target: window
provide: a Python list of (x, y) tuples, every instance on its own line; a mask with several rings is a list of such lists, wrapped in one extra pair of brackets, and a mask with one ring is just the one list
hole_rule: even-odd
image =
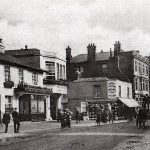
[(5, 76), (5, 81), (11, 81), (10, 68), (10, 66), (4, 66)]
[(119, 97), (121, 97), (121, 86), (119, 86)]
[(143, 65), (143, 75), (145, 75), (145, 65)]
[(32, 76), (32, 81), (33, 85), (38, 85), (38, 74), (37, 73), (33, 73)]
[(60, 65), (60, 78), (62, 78), (62, 65)]
[(83, 70), (83, 66), (77, 66), (79, 67), (75, 67), (75, 71), (79, 71), (79, 72), (83, 73), (84, 69)]
[(138, 78), (135, 78), (135, 90), (138, 90)]
[(94, 88), (94, 97), (100, 97), (101, 93), (100, 95), (100, 85), (95, 85)]
[(148, 66), (146, 66), (146, 75), (148, 75)]
[(46, 60), (45, 64), (46, 66), (46, 70), (50, 73), (46, 73), (46, 78), (49, 79), (55, 79), (55, 63), (53, 62), (47, 62)]
[(140, 89), (141, 92), (142, 90), (142, 79), (139, 79)]
[(63, 77), (65, 80), (65, 66), (63, 64)]
[(19, 82), (22, 82), (23, 84), (24, 80), (24, 74), (23, 69), (19, 69)]
[(137, 71), (137, 61), (135, 61), (135, 71)]
[(59, 68), (59, 64), (57, 62), (57, 81), (59, 79), (60, 73)]
[(142, 70), (140, 62), (139, 65), (139, 73), (142, 74)]
[(129, 99), (130, 95), (130, 90), (128, 86), (127, 88), (127, 96)]
[(107, 64), (102, 64), (102, 69), (103, 73), (107, 73)]
[(5, 103), (5, 110), (8, 110), (10, 113), (12, 109), (12, 96), (7, 96), (6, 94), (5, 98), (6, 102)]
[(143, 89), (141, 89), (145, 91), (145, 81), (146, 80), (142, 79), (142, 85)]
[(146, 86), (145, 84), (146, 88), (145, 86), (147, 92), (148, 90), (148, 80), (146, 80), (145, 82)]

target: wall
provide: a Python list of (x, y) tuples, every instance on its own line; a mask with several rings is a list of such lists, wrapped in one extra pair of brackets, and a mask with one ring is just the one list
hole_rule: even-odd
[[(6, 94), (8, 96), (12, 96), (12, 101), (13, 107), (17, 107), (19, 110), (19, 104), (17, 98), (14, 94), (14, 88), (17, 87), (17, 86), (19, 82), (19, 68), (12, 66), (10, 66), (11, 81), (15, 82), (14, 83), (14, 87), (10, 88), (4, 88), (4, 87), (3, 83), (5, 82), (4, 69), (4, 65), (1, 64), (0, 67), (0, 73), (1, 71), (0, 78), (1, 78), (0, 83), (0, 95), (1, 107), (0, 105), (2, 113), (2, 115), (5, 111), (5, 107), (6, 97), (5, 98)], [(24, 70), (24, 82), (30, 85), (34, 85), (32, 83), (32, 72), (27, 70)], [(38, 78), (39, 84), (36, 86), (43, 86), (43, 76), (42, 74), (38, 74)]]

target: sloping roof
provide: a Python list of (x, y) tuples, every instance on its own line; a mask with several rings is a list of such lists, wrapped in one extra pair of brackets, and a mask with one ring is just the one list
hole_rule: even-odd
[(0, 63), (4, 64), (8, 64), (14, 66), (18, 66), (24, 68), (28, 70), (31, 70), (39, 72), (43, 72), (45, 71), (39, 68), (33, 67), (27, 64), (27, 63), (20, 60), (14, 57), (7, 54), (3, 53), (0, 52)]
[[(110, 54), (110, 52), (98, 52), (100, 53), (96, 53), (96, 56), (95, 61), (108, 60), (109, 60)], [(72, 58), (71, 63), (85, 62), (87, 61), (87, 54), (81, 54), (79, 55), (78, 55)]]

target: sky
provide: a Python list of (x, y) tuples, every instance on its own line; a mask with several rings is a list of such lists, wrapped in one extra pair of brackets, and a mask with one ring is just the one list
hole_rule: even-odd
[(150, 54), (150, 0), (81, 0), (2, 0), (0, 6), (0, 36), (3, 40), (6, 49), (17, 49), (24, 48), (25, 45), (28, 45), (28, 48), (37, 48), (44, 51), (56, 52), (62, 55), (65, 55), (65, 50), (67, 46), (71, 47), (73, 56), (84, 53), (87, 53), (87, 48), (88, 44), (93, 43), (96, 45), (96, 51), (99, 52), (102, 50), (105, 51), (109, 51), (111, 47), (113, 49), (115, 41), (120, 41), (122, 49), (126, 51), (131, 50), (139, 50), (141, 54), (145, 56)]

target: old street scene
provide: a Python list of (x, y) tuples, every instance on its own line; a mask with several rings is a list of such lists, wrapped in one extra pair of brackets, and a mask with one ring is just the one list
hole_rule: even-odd
[(30, 2), (22, 0), (14, 0), (12, 4), (11, 0), (6, 0), (0, 4), (0, 150), (150, 150), (150, 49), (150, 34), (149, 25), (150, 15), (149, 10), (150, 2), (147, 0), (140, 1), (116, 0), (112, 1), (96, 0), (93, 1), (89, 0), (76, 1), (70, 0), (58, 1), (51, 0), (41, 1), (30, 0)]

